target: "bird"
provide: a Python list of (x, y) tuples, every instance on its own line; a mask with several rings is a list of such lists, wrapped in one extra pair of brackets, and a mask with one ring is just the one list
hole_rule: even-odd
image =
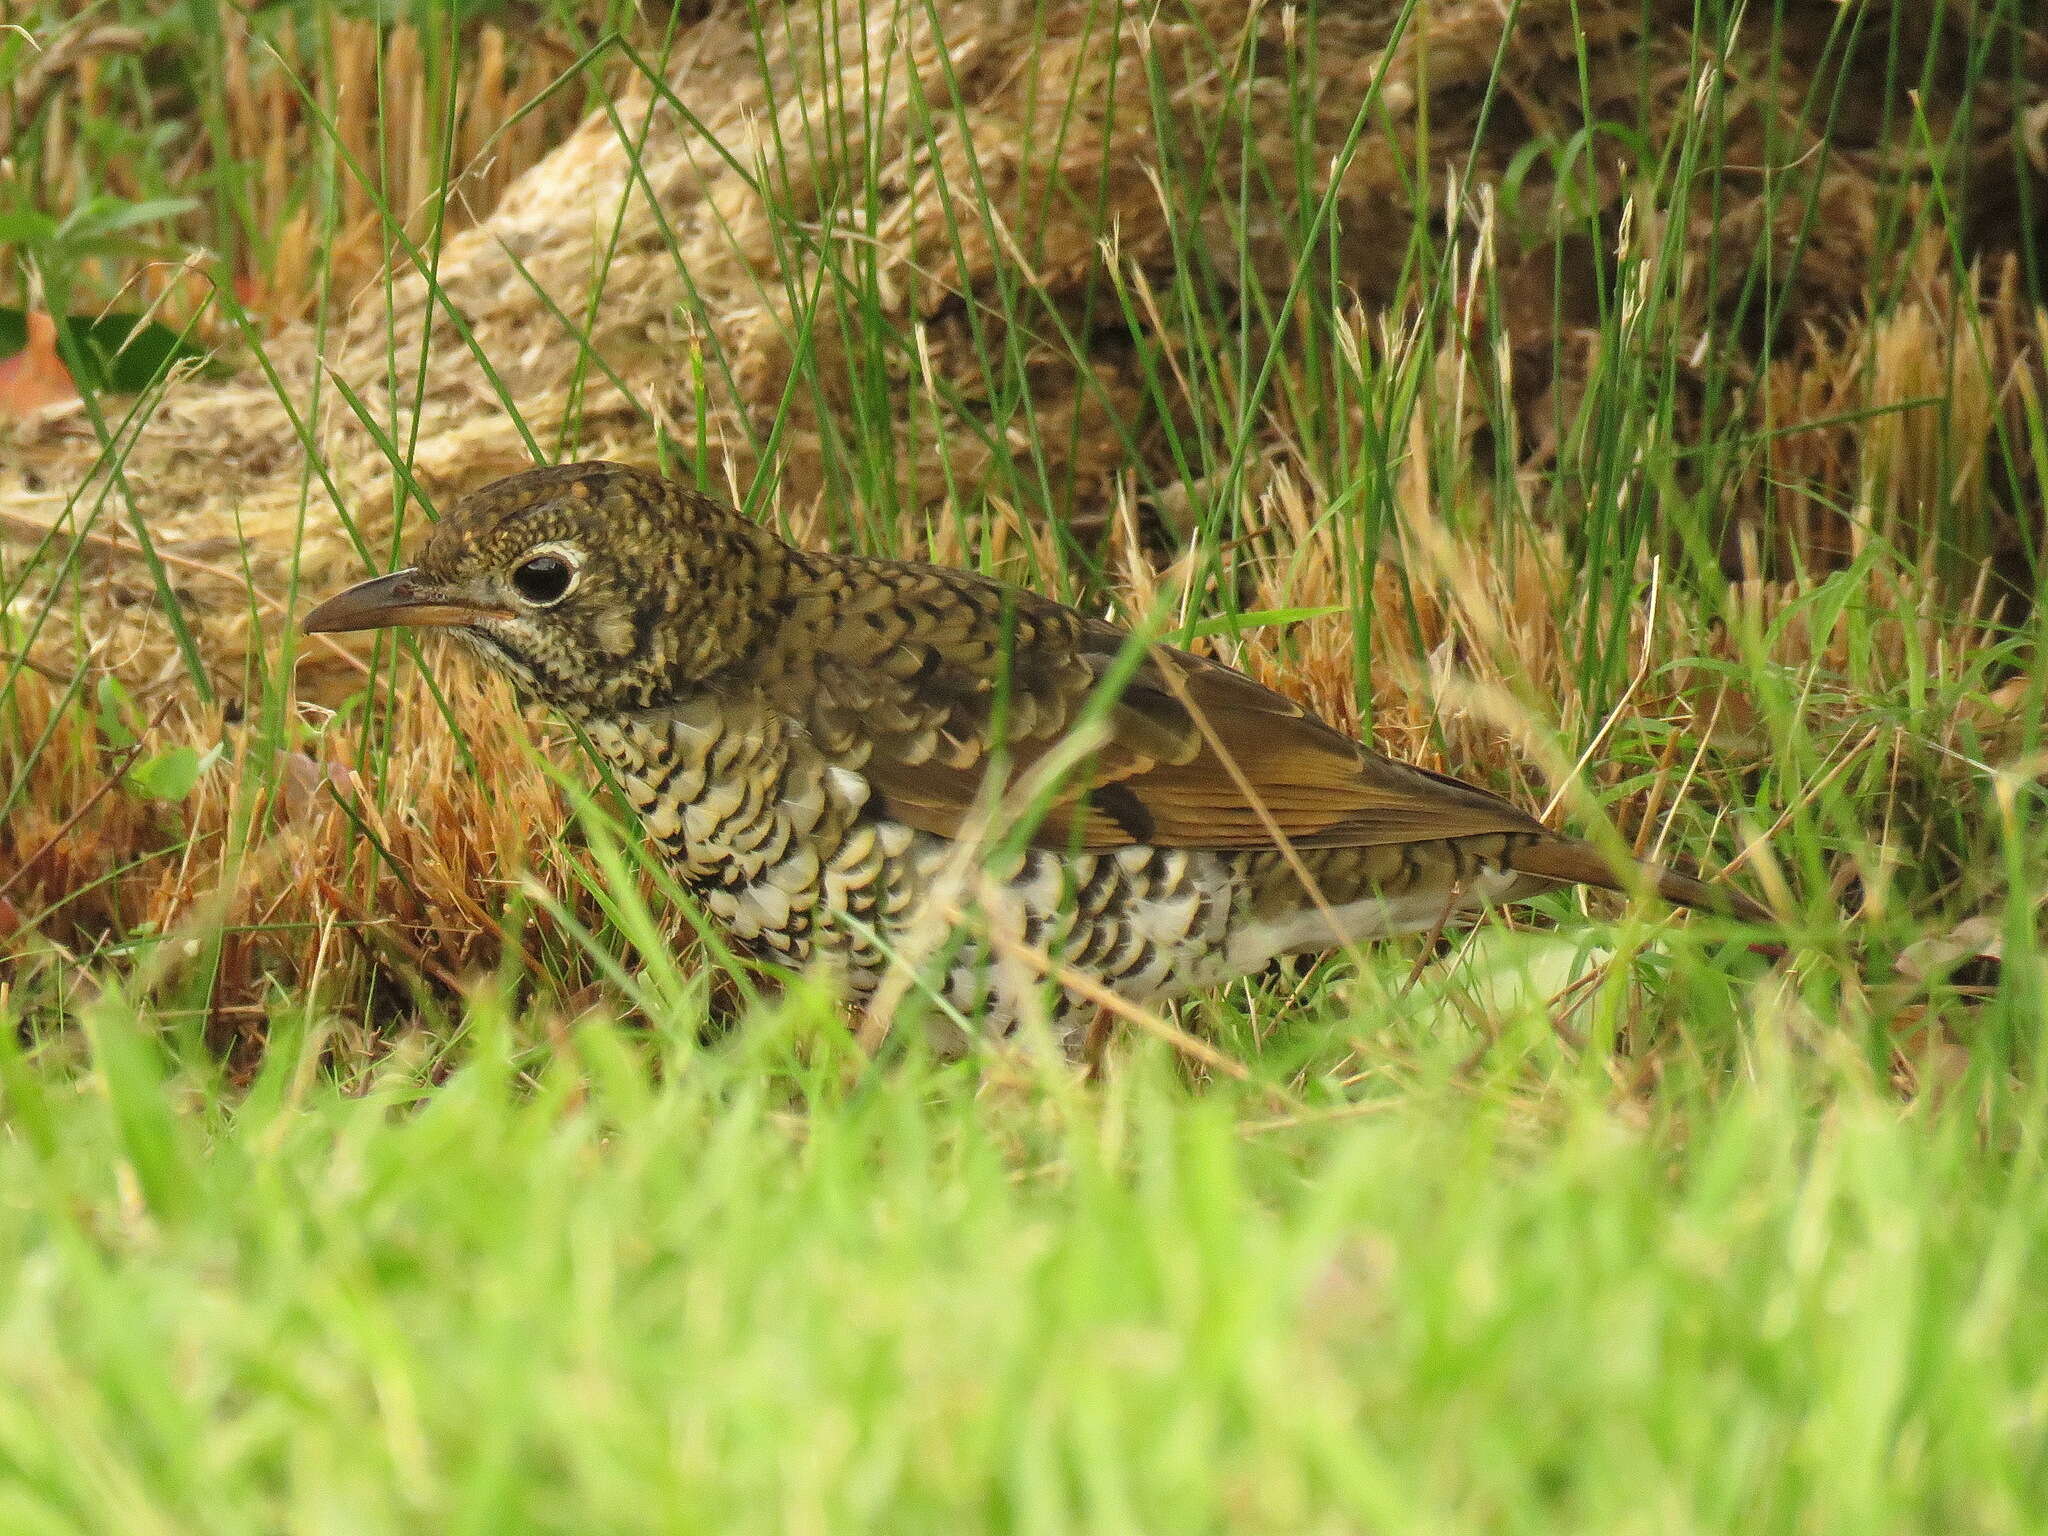
[(956, 1027), (998, 1037), (1037, 1017), (1076, 1053), (1104, 1006), (1146, 1009), (1259, 972), (1281, 956), (1337, 950), (1404, 933), (1440, 931), (1447, 919), (1570, 884), (1633, 891), (1757, 924), (1771, 914), (1749, 896), (1675, 870), (1613, 859), (1474, 784), (1381, 755), (1283, 695), (1219, 661), (1146, 639), (1046, 597), (962, 568), (799, 548), (719, 500), (638, 466), (599, 461), (530, 468), (467, 493), (435, 524), (412, 565), (347, 587), (303, 617), (310, 634), (405, 626), (442, 629), (582, 731), (684, 887), (740, 956), (827, 976), (857, 1009), (887, 998), (890, 970), (917, 969), (916, 988)]

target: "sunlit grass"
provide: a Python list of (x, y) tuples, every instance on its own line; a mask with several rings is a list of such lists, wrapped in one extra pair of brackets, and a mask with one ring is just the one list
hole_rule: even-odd
[(1806, 1530), (2023, 1528), (2040, 1497), (2042, 1182), (2038, 1101), (1985, 1119), (1967, 1095), (1931, 1094), (1911, 1108), (1839, 1051), (1815, 1059), (1778, 1014), (1752, 1016), (1748, 1065), (1733, 1075), (1672, 1058), (1656, 1091), (1620, 1102), (1597, 1059), (1471, 1078), (1445, 1035), (1338, 1113), (1289, 1113), (1224, 1082), (1193, 1096), (1163, 1048), (1139, 1046), (1095, 1089), (910, 1060), (862, 1073), (829, 1013), (799, 1008), (753, 1018), (744, 1036), (712, 1052), (649, 1041), (590, 1018), (537, 1054), (491, 996), (477, 997), (451, 1073), (408, 1044), (357, 1084), (332, 1083), (314, 1035), (286, 1026), (261, 1078), (224, 1099), (199, 1067), (166, 1074), (120, 1007), (94, 1018), (95, 1064), (80, 1077), (12, 1063), (0, 1245), (20, 1258), (6, 1311), (0, 1446), (12, 1530), (493, 1529)]

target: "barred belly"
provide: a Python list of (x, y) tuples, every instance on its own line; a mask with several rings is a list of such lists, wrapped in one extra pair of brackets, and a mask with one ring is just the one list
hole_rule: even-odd
[[(902, 898), (886, 902), (891, 914), (880, 934), (886, 947), (856, 942), (849, 947), (847, 981), (863, 1002), (880, 990), (891, 965), (910, 968), (923, 990), (968, 1028), (985, 1035), (1007, 1034), (1024, 1018), (1040, 1014), (1072, 1044), (1095, 1005), (1058, 984), (1061, 972), (1076, 973), (1123, 998), (1143, 1005), (1226, 980), (1238, 888), (1229, 856), (1197, 851), (1132, 848), (1105, 853), (1073, 855), (1026, 849), (1013, 872), (961, 879), (959, 846), (946, 839), (907, 829), (904, 852), (878, 872), (878, 884)], [(853, 909), (851, 926), (867, 926)]]
[[(1094, 1006), (1056, 983), (1063, 967), (1140, 1006), (1161, 1003), (1255, 972), (1282, 955), (1335, 948), (1433, 928), (1452, 915), (1529, 894), (1541, 884), (1504, 867), (1507, 838), (1487, 837), (1384, 847), (1304, 850), (1294, 858), (1272, 849), (1231, 852), (1134, 847), (1092, 855), (1029, 850), (1014, 875), (975, 887), (985, 895), (952, 923), (913, 898), (943, 887), (957, 847), (947, 840), (901, 828), (902, 853), (877, 872), (877, 883), (897, 894), (882, 932), (898, 963), (921, 962), (921, 985), (983, 1034), (1006, 1033), (1036, 1006), (1073, 1047)], [(891, 960), (872, 946), (857, 946), (847, 980), (862, 1000), (874, 995)]]

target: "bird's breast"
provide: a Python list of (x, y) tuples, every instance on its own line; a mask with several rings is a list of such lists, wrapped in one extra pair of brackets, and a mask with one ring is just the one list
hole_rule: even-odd
[(586, 722), (586, 737), (611, 768), (623, 792), (683, 882), (705, 893), (713, 914), (745, 939), (805, 927), (804, 915), (835, 879), (874, 880), (878, 874), (861, 848), (862, 812), (872, 793), (864, 776), (826, 761), (798, 728), (779, 714), (728, 700), (697, 698), (658, 712)]

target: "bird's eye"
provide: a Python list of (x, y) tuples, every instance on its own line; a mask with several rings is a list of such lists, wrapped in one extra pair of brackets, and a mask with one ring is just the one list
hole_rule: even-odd
[(511, 582), (521, 598), (533, 606), (546, 607), (560, 601), (570, 591), (576, 568), (562, 555), (551, 553), (537, 553), (526, 558), (512, 573)]

